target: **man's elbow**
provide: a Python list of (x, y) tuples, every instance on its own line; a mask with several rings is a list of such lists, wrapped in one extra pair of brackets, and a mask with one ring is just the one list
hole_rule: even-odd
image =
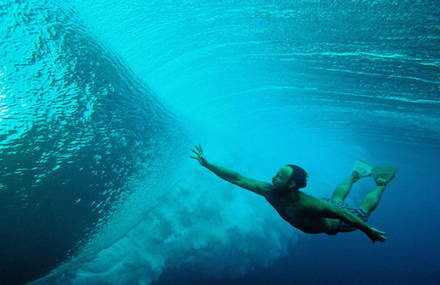
[(245, 177), (240, 174), (236, 174), (236, 175), (229, 177), (228, 176), (228, 181), (232, 183), (237, 185), (239, 184), (245, 180)]
[(233, 173), (224, 173), (217, 175), (224, 180), (233, 184), (235, 184), (239, 183), (241, 179), (242, 179), (240, 174)]
[(235, 185), (239, 185), (240, 183), (240, 179), (238, 177), (228, 176), (226, 177), (222, 177), (224, 180), (230, 183)]

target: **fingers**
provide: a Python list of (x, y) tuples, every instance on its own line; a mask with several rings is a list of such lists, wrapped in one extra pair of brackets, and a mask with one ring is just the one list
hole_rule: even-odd
[(193, 149), (190, 150), (199, 158), (196, 159), (199, 159), (203, 157), (204, 156), (203, 151), (200, 144), (198, 145), (193, 146), (195, 147), (195, 150)]
[(370, 228), (375, 232), (379, 234), (384, 235), (387, 233), (385, 232), (383, 232), (373, 227)]
[(381, 234), (385, 234), (386, 233), (375, 228), (373, 228), (376, 232)]
[(377, 239), (378, 241), (385, 242), (387, 239), (384, 234), (385, 233), (380, 232), (382, 233), (378, 234)]
[(203, 152), (200, 143), (199, 145), (195, 145), (194, 148), (196, 149), (191, 149), (191, 151), (196, 155), (194, 156), (188, 156), (191, 158), (197, 160), (201, 163), (202, 163), (203, 156)]
[(371, 228), (373, 232), (373, 234), (370, 238), (372, 241), (374, 243), (378, 241), (381, 242), (385, 242), (387, 239), (385, 235), (385, 232), (380, 231), (374, 228)]
[(201, 145), (200, 144), (195, 146), (200, 153), (204, 153), (203, 152)]
[(201, 145), (195, 145), (194, 148), (195, 148), (197, 152), (203, 152)]
[(384, 242), (388, 239), (385, 237), (386, 236), (380, 235), (376, 237), (373, 241), (373, 243), (377, 241)]

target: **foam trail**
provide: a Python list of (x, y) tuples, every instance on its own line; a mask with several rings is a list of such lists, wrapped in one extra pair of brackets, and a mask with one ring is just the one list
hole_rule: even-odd
[[(261, 199), (244, 191), (238, 191), (226, 183), (195, 169), (193, 165), (184, 165), (180, 177), (187, 177), (168, 189), (164, 189), (159, 202), (150, 199), (149, 191), (139, 184), (135, 194), (129, 198), (123, 208), (105, 230), (92, 240), (83, 252), (75, 259), (54, 271), (50, 276), (32, 284), (43, 284), (49, 280), (57, 284), (65, 283), (74, 284), (126, 284), (132, 282), (147, 284), (158, 278), (166, 266), (190, 266), (213, 277), (226, 275), (235, 276), (242, 275), (258, 265), (268, 265), (286, 251), (288, 243), (296, 240), (296, 232), (286, 223), (273, 214), (273, 210)], [(132, 217), (139, 220), (122, 236), (118, 236), (123, 228), (134, 221)], [(217, 264), (213, 269), (212, 264)]]

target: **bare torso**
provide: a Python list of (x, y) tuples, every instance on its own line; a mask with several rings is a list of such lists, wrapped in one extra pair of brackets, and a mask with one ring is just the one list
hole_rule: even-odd
[(294, 195), (289, 194), (282, 196), (278, 195), (275, 191), (271, 191), (268, 195), (265, 196), (266, 200), (275, 208), (282, 218), (288, 222), (293, 226), (306, 233), (314, 234), (315, 233), (319, 233), (336, 234), (339, 221), (339, 219), (332, 219), (315, 216), (308, 209), (308, 205), (318, 198), (316, 198), (299, 191)]

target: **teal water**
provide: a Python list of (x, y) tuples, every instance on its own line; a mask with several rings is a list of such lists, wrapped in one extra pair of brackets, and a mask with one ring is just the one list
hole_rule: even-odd
[[(0, 233), (0, 284), (20, 284), (33, 281), (37, 284), (243, 284), (284, 283), (377, 284), (411, 283), (438, 284), (440, 277), (436, 270), (439, 230), (437, 198), (440, 121), (440, 6), (434, 1), (119, 1), (112, 0), (76, 1), (1, 1), (0, 130)], [(359, 231), (335, 236), (306, 235), (288, 226), (262, 198), (220, 180), (188, 158), (192, 144), (201, 143), (210, 161), (267, 182), (283, 163), (301, 164), (311, 174), (306, 192), (319, 197), (330, 195), (337, 184), (349, 176), (353, 161), (358, 157), (377, 165), (399, 164), (399, 171), (368, 223), (387, 232), (388, 242), (374, 245)], [(370, 178), (355, 185), (347, 201), (356, 206), (375, 183)]]

